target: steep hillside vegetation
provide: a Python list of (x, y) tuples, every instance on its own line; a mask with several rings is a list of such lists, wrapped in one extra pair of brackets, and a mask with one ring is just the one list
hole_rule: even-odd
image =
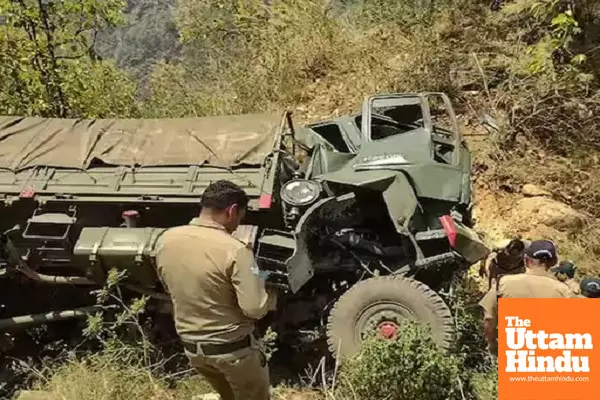
[(149, 79), (156, 62), (173, 61), (180, 55), (181, 49), (174, 13), (175, 2), (171, 0), (129, 0), (124, 11), (125, 17), (124, 23), (120, 26), (101, 30), (95, 47), (104, 59), (114, 60), (119, 68), (130, 73), (137, 83), (141, 94), (147, 94)]

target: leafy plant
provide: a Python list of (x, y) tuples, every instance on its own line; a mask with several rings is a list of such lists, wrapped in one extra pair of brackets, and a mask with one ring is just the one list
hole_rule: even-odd
[(121, 0), (110, 0), (20, 1), (0, 0), (0, 13), (3, 17), (5, 26), (0, 32), (0, 111), (5, 114), (52, 116), (57, 117), (99, 117), (135, 113), (135, 85), (110, 63), (100, 61), (95, 51), (95, 40), (99, 31), (120, 24), (123, 20), (121, 11), (126, 3)]
[(437, 346), (428, 329), (414, 322), (403, 324), (398, 340), (386, 341), (375, 338), (366, 341), (360, 354), (343, 365), (340, 374), (340, 390), (344, 393), (354, 393), (358, 398), (368, 400), (404, 400), (413, 399), (444, 400), (461, 398), (460, 378), (461, 370), (459, 359), (446, 354)]

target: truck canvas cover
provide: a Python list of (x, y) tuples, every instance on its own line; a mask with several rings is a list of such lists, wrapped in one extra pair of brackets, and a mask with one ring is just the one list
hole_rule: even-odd
[[(278, 160), (286, 113), (273, 113), (164, 119), (70, 119), (23, 117), (0, 117), (0, 206), (21, 198), (34, 198), (38, 201), (123, 202), (157, 201), (178, 204), (185, 202), (197, 203), (205, 188), (212, 182), (222, 179), (230, 180), (245, 189), (250, 198), (250, 207), (268, 208), (274, 185), (274, 173)], [(266, 199), (259, 203), (260, 195)], [(271, 156), (271, 163), (265, 161)]]
[(29, 117), (0, 117), (0, 169), (8, 169), (15, 172), (32, 167), (42, 166), (59, 168), (86, 169), (97, 163), (115, 166), (137, 166), (141, 167), (205, 165), (227, 168), (242, 166), (261, 166), (265, 156), (272, 152), (282, 121), (283, 113), (262, 114), (216, 116), (193, 118), (161, 119), (64, 119)]

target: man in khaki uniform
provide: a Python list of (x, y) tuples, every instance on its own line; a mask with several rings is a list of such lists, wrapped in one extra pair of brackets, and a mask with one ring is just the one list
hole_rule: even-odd
[(549, 270), (557, 261), (556, 250), (552, 242), (544, 240), (532, 241), (526, 250), (524, 257), (526, 268), (525, 272), (521, 274), (507, 275), (501, 276), (496, 285), (492, 287), (479, 303), (484, 310), (484, 333), (489, 346), (492, 353), (497, 353), (497, 347), (498, 298), (565, 298), (576, 297), (568, 286), (556, 279)]
[(266, 289), (252, 253), (243, 243), (232, 236), (245, 214), (248, 201), (246, 194), (240, 187), (228, 181), (218, 181), (208, 186), (203, 194), (201, 214), (188, 225), (170, 229), (163, 234), (158, 245), (156, 257), (159, 274), (172, 300), (176, 329), (182, 341), (186, 354), (197, 371), (203, 375), (223, 400), (265, 400), (270, 398), (269, 372), (266, 358), (261, 346), (253, 334), (255, 321), (264, 317), (275, 305), (275, 295)]

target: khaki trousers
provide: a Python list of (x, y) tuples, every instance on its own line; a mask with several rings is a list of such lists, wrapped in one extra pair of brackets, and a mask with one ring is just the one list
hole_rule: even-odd
[(270, 378), (266, 356), (259, 347), (253, 344), (253, 346), (230, 353), (210, 356), (195, 354), (185, 351), (193, 367), (197, 370), (220, 396), (222, 400), (270, 400)]

